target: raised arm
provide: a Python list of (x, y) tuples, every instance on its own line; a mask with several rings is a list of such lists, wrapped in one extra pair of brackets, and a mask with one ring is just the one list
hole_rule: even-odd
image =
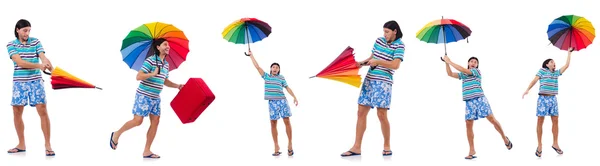
[(444, 61), (448, 64), (453, 67), (460, 72), (461, 72), (467, 75), (472, 75), (474, 74), (470, 70), (452, 62), (448, 56), (446, 56), (448, 55), (444, 56)]
[(262, 77), (263, 76), (265, 72), (264, 71), (259, 65), (255, 59), (252, 52), (249, 49), (248, 53), (249, 57), (250, 57), (252, 62), (254, 66), (257, 70), (259, 74)]
[(446, 69), (447, 75), (453, 78), (459, 79), (459, 77), (458, 73), (454, 72), (453, 73), (450, 67), (450, 64), (446, 63)]
[(569, 52), (568, 50), (568, 54), (567, 58), (566, 63), (563, 67), (560, 68), (560, 74), (562, 75), (569, 67), (571, 58), (572, 50), (570, 50)]

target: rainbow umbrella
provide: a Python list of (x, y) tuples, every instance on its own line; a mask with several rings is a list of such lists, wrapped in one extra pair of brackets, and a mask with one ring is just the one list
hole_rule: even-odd
[[(247, 44), (250, 51), (250, 43), (254, 43), (262, 40), (268, 37), (271, 33), (271, 27), (265, 22), (255, 18), (243, 18), (238, 20), (237, 20), (230, 24), (223, 30), (222, 35), (224, 39), (230, 42), (237, 44)], [(247, 56), (249, 54), (245, 53)]]
[(595, 38), (595, 29), (590, 21), (589, 21), (583, 17), (574, 15), (565, 15), (555, 19), (548, 27), (547, 34), (549, 39), (552, 44), (562, 50), (568, 51), (569, 48), (573, 48), (573, 50), (578, 51), (585, 48), (591, 44)]
[(442, 15), (442, 19), (432, 21), (427, 24), (417, 32), (417, 37), (418, 39), (427, 43), (432, 43), (436, 44), (443, 43), (444, 47), (445, 55), (447, 55), (446, 48), (446, 44), (459, 41), (464, 39), (468, 42), (468, 38), (472, 33), (471, 29), (462, 23), (453, 19), (444, 19)]
[(51, 80), (52, 88), (56, 90), (60, 89), (75, 88), (94, 88), (102, 90), (102, 88), (98, 87), (79, 78), (69, 73), (58, 67), (56, 67), (51, 73), (46, 71), (42, 71), (46, 74), (51, 76)]
[(348, 84), (353, 86), (359, 88), (361, 84), (361, 77), (358, 73), (360, 68), (356, 65), (356, 61), (353, 53), (354, 49), (351, 47), (347, 47), (342, 53), (325, 68), (315, 76), (309, 77), (312, 78), (318, 77), (321, 78), (328, 79)]
[(169, 71), (176, 69), (186, 60), (187, 55), (189, 52), (189, 41), (185, 35), (184, 32), (171, 24), (167, 24), (159, 22), (150, 23), (144, 24), (131, 31), (122, 42), (121, 53), (123, 57), (123, 61), (132, 69), (137, 71), (141, 69), (142, 65), (147, 57), (154, 55), (154, 50), (151, 45), (154, 39), (161, 38), (166, 39), (169, 44), (170, 48), (168, 55), (166, 59), (169, 64)]

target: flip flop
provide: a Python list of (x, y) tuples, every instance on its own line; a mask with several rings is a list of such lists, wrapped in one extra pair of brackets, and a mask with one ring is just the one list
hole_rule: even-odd
[(288, 150), (288, 156), (293, 156), (294, 154), (294, 150)]
[(563, 151), (560, 149), (558, 149), (553, 146), (552, 147), (556, 152), (557, 153), (561, 155), (563, 154)]
[(513, 144), (512, 143), (508, 137), (505, 138), (507, 139), (509, 143), (504, 145), (506, 146), (508, 150), (511, 150), (513, 148)]
[(273, 156), (280, 156), (281, 152), (276, 152), (271, 155)]
[(392, 155), (392, 151), (390, 150), (383, 150), (383, 156), (391, 156)]
[(151, 155), (143, 156), (143, 158), (147, 158), (156, 159), (160, 158), (160, 156), (155, 154), (149, 154)]
[[(474, 155), (470, 155), (464, 158), (468, 160), (469, 160), (477, 158), (478, 157)], [(470, 158), (469, 159), (469, 157), (470, 157)]]
[(116, 146), (119, 145), (113, 141), (114, 132), (111, 133), (110, 141), (110, 145), (111, 149), (116, 150)]
[(536, 153), (534, 154), (538, 157), (541, 157), (542, 153), (542, 151), (538, 151), (536, 148)]
[(347, 154), (343, 153), (340, 155), (343, 157), (354, 156), (361, 155), (361, 153), (357, 153), (350, 151), (346, 151), (351, 154)]
[(46, 152), (46, 156), (55, 156), (55, 155), (54, 151), (46, 150), (47, 154)]
[[(20, 153), (25, 152), (27, 151), (22, 149), (16, 148), (12, 148), (14, 149), (10, 149), (10, 150), (6, 152), (11, 153)], [(17, 151), (14, 151), (15, 150)]]

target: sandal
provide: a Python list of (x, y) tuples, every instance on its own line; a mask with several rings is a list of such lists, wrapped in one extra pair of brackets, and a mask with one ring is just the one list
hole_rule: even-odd
[(534, 154), (538, 157), (541, 157), (542, 153), (543, 152), (536, 149), (536, 153)]
[(392, 151), (390, 150), (383, 150), (383, 156), (391, 156), (392, 155)]
[(7, 152), (12, 154), (13, 153), (19, 153), (26, 152), (26, 150), (17, 148), (14, 148), (7, 151)]
[(354, 156), (361, 155), (361, 153), (351, 152), (353, 151), (348, 151), (346, 152), (350, 154), (348, 154), (342, 153), (341, 156), (343, 157)]
[(143, 156), (143, 158), (148, 158), (155, 159), (162, 158), (158, 155), (154, 154), (149, 154), (151, 155)]
[(294, 154), (294, 150), (288, 150), (288, 156), (293, 156)]
[(54, 151), (48, 150), (46, 150), (46, 156), (55, 156), (55, 155)]
[(465, 157), (465, 159), (469, 160), (477, 158), (477, 155), (476, 157), (473, 153), (473, 155), (468, 155), (470, 156)]
[(282, 153), (280, 152), (276, 152), (271, 155), (273, 156), (278, 156)]
[(512, 143), (508, 137), (505, 138), (508, 140), (508, 144), (505, 144), (505, 145), (509, 151), (510, 150), (513, 148), (513, 144)]
[(557, 153), (561, 155), (563, 154), (563, 151), (561, 149), (555, 148), (553, 145), (552, 147), (556, 152)]

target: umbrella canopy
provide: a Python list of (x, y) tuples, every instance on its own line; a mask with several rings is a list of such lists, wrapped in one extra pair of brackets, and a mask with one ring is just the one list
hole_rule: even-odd
[(591, 44), (595, 38), (595, 29), (590, 21), (589, 21), (583, 17), (575, 15), (565, 15), (555, 19), (548, 27), (547, 34), (550, 41), (553, 45), (561, 50), (569, 51), (567, 50), (572, 47), (574, 51), (578, 51), (585, 48)]
[(169, 71), (176, 69), (185, 61), (189, 52), (189, 41), (183, 31), (174, 26), (173, 25), (159, 22), (150, 23), (144, 24), (129, 32), (129, 33), (122, 42), (121, 53), (123, 57), (123, 61), (132, 69), (137, 71), (140, 70), (146, 58), (152, 55), (156, 54), (151, 46), (154, 39), (162, 38), (166, 39), (169, 44), (170, 48), (168, 55), (165, 58), (169, 64)]
[(94, 88), (102, 90), (102, 88), (98, 87), (79, 78), (69, 73), (58, 67), (56, 67), (51, 73), (46, 71), (44, 71), (44, 73), (51, 76), (51, 80), (52, 88), (56, 90), (60, 89), (75, 88)]
[(351, 47), (347, 47), (342, 53), (325, 68), (315, 76), (309, 77), (312, 78), (317, 77), (321, 78), (328, 79), (344, 83), (359, 88), (361, 84), (361, 77), (358, 73), (360, 68), (356, 65), (356, 61), (353, 53), (354, 49)]
[[(250, 43), (254, 43), (262, 40), (268, 37), (271, 33), (271, 29), (270, 25), (263, 21), (255, 18), (244, 18), (237, 20), (230, 24), (223, 30), (222, 35), (224, 39), (230, 42), (237, 44), (247, 44), (250, 50)], [(245, 53), (247, 56), (249, 54)]]
[(444, 19), (442, 16), (442, 19), (432, 21), (427, 24), (418, 31), (416, 36), (418, 39), (427, 43), (432, 43), (437, 44), (444, 43), (444, 49), (445, 53), (447, 56), (446, 48), (446, 44), (449, 43), (456, 42), (461, 40), (466, 39), (468, 44), (468, 38), (472, 32), (470, 28), (464, 24), (456, 20), (452, 19)]

